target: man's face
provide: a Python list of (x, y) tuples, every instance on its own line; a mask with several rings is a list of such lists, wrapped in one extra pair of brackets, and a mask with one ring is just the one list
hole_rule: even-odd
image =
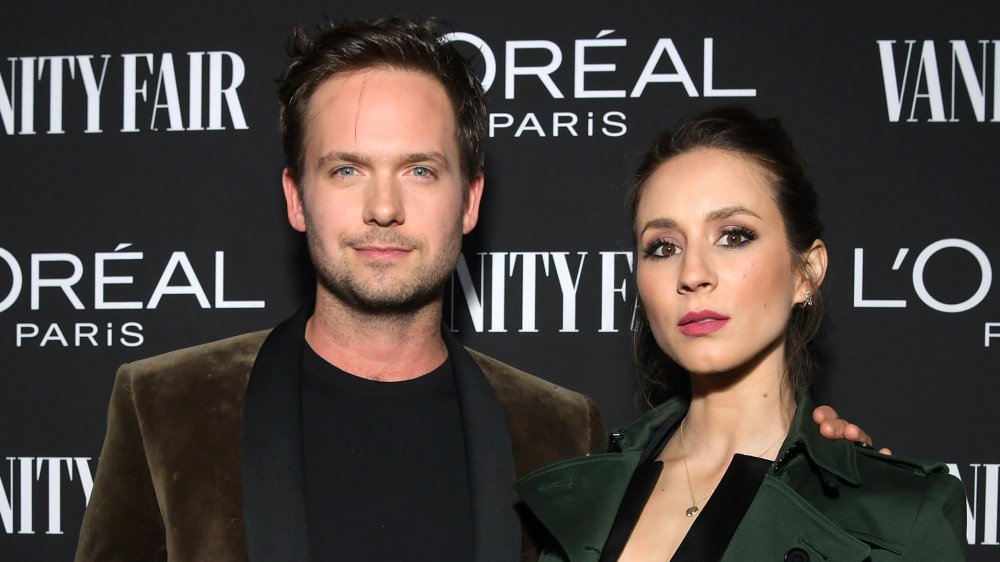
[(440, 298), (441, 289), (456, 265), (463, 235), (475, 227), (483, 184), (481, 175), (471, 179), (465, 198), (454, 112), (445, 90), (436, 80), (421, 72), (373, 68), (335, 75), (319, 86), (312, 96), (307, 108), (302, 177), (298, 186), (286, 168), (282, 180), (291, 226), (306, 233), (311, 257), (319, 276), (319, 299), (330, 298), (367, 313), (406, 314)]

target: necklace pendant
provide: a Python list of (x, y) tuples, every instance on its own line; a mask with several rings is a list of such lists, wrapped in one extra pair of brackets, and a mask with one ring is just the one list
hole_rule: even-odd
[(687, 509), (685, 513), (687, 517), (693, 517), (699, 510), (699, 508), (695, 505), (693, 505)]

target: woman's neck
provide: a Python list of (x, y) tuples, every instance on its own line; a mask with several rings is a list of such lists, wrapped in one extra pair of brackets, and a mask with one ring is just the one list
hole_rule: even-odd
[(795, 398), (784, 372), (783, 349), (779, 348), (740, 372), (692, 375), (692, 402), (684, 424), (687, 456), (728, 463), (734, 453), (772, 458), (777, 454), (778, 445), (787, 433), (795, 410)]

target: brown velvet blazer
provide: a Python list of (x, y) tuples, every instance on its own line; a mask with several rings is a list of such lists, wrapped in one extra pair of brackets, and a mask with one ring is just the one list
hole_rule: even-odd
[[(84, 516), (76, 557), (77, 562), (197, 561), (226, 562), (258, 561), (285, 562), (310, 560), (302, 475), (300, 381), (305, 322), (312, 311), (307, 307), (271, 331), (256, 332), (169, 353), (120, 367), (110, 401), (106, 436), (89, 505)], [(534, 520), (524, 517), (512, 489), (513, 481), (539, 467), (591, 451), (604, 439), (604, 425), (593, 401), (459, 345), (446, 329), (442, 331), (455, 372), (466, 436), (477, 561), (535, 560), (538, 555)]]

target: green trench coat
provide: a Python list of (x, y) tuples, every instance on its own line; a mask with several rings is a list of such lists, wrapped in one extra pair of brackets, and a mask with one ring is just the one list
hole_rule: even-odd
[[(832, 441), (821, 436), (810, 415), (814, 407), (807, 394), (800, 402), (790, 432), (724, 554), (723, 561), (781, 561), (792, 552), (795, 560), (830, 561), (925, 561), (942, 562), (963, 560), (965, 495), (960, 481), (948, 474), (944, 465), (882, 455), (844, 440)], [(520, 497), (550, 533), (553, 539), (540, 561), (598, 562), (631, 477), (649, 440), (663, 424), (677, 425), (687, 411), (687, 401), (676, 399), (666, 402), (630, 426), (613, 433), (607, 446), (591, 455), (557, 463), (527, 475), (515, 485)]]

